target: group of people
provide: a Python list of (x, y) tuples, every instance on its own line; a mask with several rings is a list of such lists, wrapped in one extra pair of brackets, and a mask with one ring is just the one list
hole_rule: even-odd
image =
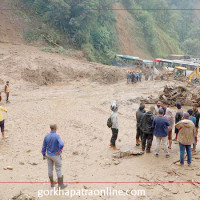
[(146, 82), (148, 79), (149, 81), (149, 76), (151, 81), (152, 80), (154, 79), (154, 73), (151, 71), (147, 69), (145, 70), (147, 71), (142, 72), (141, 70), (135, 71), (136, 70), (131, 71), (127, 71), (127, 84), (132, 83), (132, 84), (136, 82), (141, 82), (142, 80), (142, 75), (144, 74)]
[(141, 82), (142, 80), (142, 72), (140, 71), (127, 71), (127, 84), (132, 83), (132, 84), (139, 81)]
[[(3, 140), (4, 139), (6, 138), (4, 133), (4, 129), (5, 121), (3, 116), (2, 111), (5, 112), (7, 112), (7, 109), (1, 106), (0, 107), (0, 125), (2, 136)], [(10, 90), (9, 85), (9, 81), (7, 81), (5, 87), (4, 86), (4, 90), (6, 97), (6, 103), (9, 103), (9, 96)], [(1, 95), (0, 94), (0, 103), (2, 99)]]
[[(179, 142), (180, 152), (180, 165), (184, 165), (185, 153), (186, 149), (188, 160), (187, 158), (188, 165), (191, 165), (192, 159), (192, 151), (196, 151), (197, 139), (198, 130), (199, 126), (199, 120), (200, 114), (198, 110), (198, 105), (194, 105), (192, 109), (187, 110), (187, 112), (184, 112), (181, 106), (181, 102), (176, 104), (177, 111), (174, 117), (172, 110), (162, 101), (158, 101), (156, 106), (151, 106), (147, 112), (145, 109), (145, 104), (140, 104), (139, 108), (136, 113), (137, 124), (136, 135), (136, 146), (142, 146), (142, 151), (145, 152), (150, 153), (152, 144), (154, 137), (156, 141), (155, 156), (159, 156), (161, 142), (166, 153), (166, 157), (170, 157), (170, 150), (172, 147), (172, 142), (173, 140)], [(118, 110), (118, 106), (115, 101), (111, 106), (112, 112), (110, 117), (112, 124), (111, 128), (112, 132), (112, 136), (110, 142), (110, 146), (115, 150), (119, 150), (116, 146), (116, 141), (118, 136), (119, 128), (117, 112)], [(174, 127), (176, 136), (172, 141), (172, 138), (172, 134)]]
[[(181, 106), (181, 102), (176, 104), (177, 110), (175, 116), (174, 116), (172, 111), (164, 102), (158, 101), (156, 106), (151, 106), (149, 111), (145, 112), (145, 105), (142, 103), (136, 113), (137, 123), (136, 146), (140, 146), (140, 143), (142, 143), (142, 151), (146, 151), (148, 154), (151, 150), (153, 138), (155, 135), (156, 143), (155, 155), (158, 156), (159, 154), (161, 142), (162, 142), (164, 150), (166, 154), (166, 158), (170, 156), (170, 152), (169, 151), (172, 147), (172, 133), (175, 123), (175, 132), (176, 136), (173, 140), (178, 142), (180, 147), (180, 164), (183, 165), (184, 163), (184, 158), (185, 150), (186, 148), (188, 159), (187, 161), (190, 166), (192, 159), (192, 150), (196, 151), (197, 138), (199, 123), (199, 118), (198, 105), (194, 105), (193, 108), (188, 110), (184, 113)], [(193, 144), (193, 150), (191, 147)]]

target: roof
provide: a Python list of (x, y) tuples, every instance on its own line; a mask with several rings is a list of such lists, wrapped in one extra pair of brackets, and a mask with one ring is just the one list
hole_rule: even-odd
[(163, 62), (177, 64), (186, 65), (195, 66), (199, 66), (200, 64), (199, 63), (195, 63), (190, 61), (178, 60), (170, 60), (158, 58), (157, 59), (156, 57), (155, 62), (159, 61), (157, 62)]
[(138, 57), (137, 57), (126, 55), (116, 55), (116, 57), (118, 57), (131, 60), (142, 60)]
[(123, 59), (134, 60), (143, 61), (145, 63), (153, 63), (153, 61), (149, 60), (142, 60), (141, 58), (133, 56), (125, 55), (116, 55), (116, 57), (119, 57)]
[(187, 70), (187, 68), (178, 66), (176, 66), (175, 69), (186, 70)]
[(143, 60), (144, 63), (153, 63), (153, 61), (149, 60)]

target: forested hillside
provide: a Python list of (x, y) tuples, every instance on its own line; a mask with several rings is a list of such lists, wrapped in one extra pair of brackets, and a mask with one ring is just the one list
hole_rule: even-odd
[[(147, 57), (166, 57), (172, 53), (183, 53), (187, 54), (198, 55), (200, 51), (200, 21), (196, 12), (192, 11), (128, 11), (132, 17), (127, 18), (127, 22), (125, 18), (118, 23), (120, 15), (117, 15), (119, 11), (98, 11), (76, 10), (68, 11), (24, 11), (26, 21), (30, 24), (30, 28), (25, 30), (23, 34), (26, 41), (31, 42), (38, 40), (42, 40), (45, 38), (65, 48), (82, 49), (89, 60), (94, 61), (111, 64), (114, 54), (119, 53), (126, 52), (126, 54), (131, 54), (135, 52), (143, 51), (148, 53), (140, 53), (140, 55), (147, 55)], [(125, 8), (197, 8), (198, 0), (137, 0), (49, 0), (16, 0), (13, 6), (19, 8), (48, 9), (77, 9), (100, 8), (106, 9), (115, 7), (120, 4)], [(132, 51), (123, 51), (122, 44), (131, 40), (120, 40), (121, 34), (125, 33), (119, 30), (126, 29), (129, 33), (127, 34), (134, 40), (138, 40), (131, 46), (134, 48), (137, 42), (137, 48)]]

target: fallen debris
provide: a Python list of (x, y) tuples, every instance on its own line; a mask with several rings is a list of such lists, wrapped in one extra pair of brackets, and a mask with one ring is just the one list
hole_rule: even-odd
[(5, 170), (13, 170), (13, 167), (9, 166), (2, 168)]
[(36, 198), (35, 197), (31, 197), (30, 195), (25, 194), (21, 192), (17, 195), (16, 195), (10, 199), (8, 200), (36, 200)]
[(121, 158), (130, 156), (134, 156), (143, 155), (143, 152), (139, 151), (141, 152), (132, 151), (128, 150), (129, 151), (123, 151), (119, 150), (121, 151), (117, 151), (113, 153), (113, 157), (116, 158)]
[(193, 106), (191, 105), (196, 104), (200, 105), (200, 87), (191, 87), (189, 90), (187, 86), (182, 85), (176, 86), (172, 86), (166, 85), (164, 88), (163, 92), (156, 98), (157, 97), (150, 96), (146, 99), (141, 99), (144, 103), (151, 104), (156, 104), (158, 100), (162, 100), (163, 101), (167, 104), (173, 106), (175, 106), (177, 102), (179, 102), (183, 105), (188, 106)]
[(38, 165), (38, 163), (34, 162), (28, 162), (28, 164), (33, 165)]

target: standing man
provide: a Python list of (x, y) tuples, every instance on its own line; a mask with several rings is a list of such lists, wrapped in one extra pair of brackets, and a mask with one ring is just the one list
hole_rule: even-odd
[(159, 154), (160, 148), (160, 144), (162, 140), (164, 148), (164, 149), (167, 159), (170, 156), (167, 145), (168, 137), (168, 128), (170, 124), (169, 123), (168, 119), (165, 117), (164, 116), (164, 112), (162, 108), (160, 109), (159, 110), (159, 115), (155, 117), (153, 122), (152, 129), (153, 127), (153, 132), (156, 138), (156, 150), (155, 155), (158, 156)]
[(155, 107), (155, 115), (158, 115), (159, 110), (161, 107), (162, 102), (160, 101), (158, 101), (156, 106)]
[(111, 106), (112, 113), (111, 114), (111, 118), (112, 126), (111, 128), (112, 132), (112, 136), (110, 141), (110, 145), (114, 150), (118, 150), (120, 149), (116, 147), (116, 142), (118, 135), (119, 130), (118, 127), (119, 129), (118, 118), (117, 112), (118, 110), (118, 105), (114, 102)]
[(197, 138), (198, 134), (199, 122), (200, 114), (198, 110), (198, 104), (195, 104), (193, 107), (193, 112), (194, 110), (193, 116), (196, 117), (196, 126), (195, 124), (196, 132), (195, 139), (193, 149), (193, 151), (196, 151)]
[(167, 106), (166, 102), (165, 101), (161, 101), (161, 108), (162, 108), (164, 112), (164, 116), (166, 114)]
[(143, 135), (142, 140), (142, 151), (145, 151), (146, 143), (147, 140), (147, 145), (146, 152), (149, 153), (150, 153), (151, 145), (152, 147), (153, 136), (153, 132), (152, 125), (154, 117), (153, 114), (155, 109), (152, 105), (149, 112), (145, 113), (141, 120), (141, 127)]
[(141, 83), (142, 79), (142, 71), (140, 69), (139, 76), (139, 80)]
[(172, 130), (174, 126), (174, 116), (170, 108), (168, 108), (167, 107), (165, 116), (168, 120), (170, 125), (168, 128), (168, 136), (169, 144), (168, 148), (171, 149), (172, 143)]
[[(178, 110), (177, 111), (175, 117), (175, 124), (176, 124), (180, 121), (182, 120), (183, 115), (183, 111), (181, 107), (181, 103), (177, 103), (176, 106)], [(177, 141), (178, 133), (179, 130), (175, 127), (175, 132), (176, 136), (173, 140), (173, 141)]]
[(187, 152), (187, 158), (188, 156), (187, 162), (190, 167), (192, 160), (191, 146), (194, 142), (195, 131), (195, 127), (194, 123), (190, 120), (189, 119), (189, 115), (188, 113), (184, 113), (183, 118), (184, 119), (180, 121), (175, 125), (176, 127), (179, 131), (177, 140), (178, 140), (180, 148), (180, 165), (184, 165), (184, 160), (185, 148)]
[(139, 108), (136, 113), (137, 124), (137, 128), (136, 132), (137, 130), (136, 139), (136, 146), (140, 146), (140, 140), (139, 140), (140, 138), (142, 142), (142, 136), (143, 134), (140, 126), (141, 124), (141, 120), (145, 113), (145, 105), (141, 104)]
[(131, 72), (131, 83), (134, 84), (135, 80), (135, 73), (133, 72)]
[(6, 103), (9, 103), (9, 96), (10, 90), (9, 85), (9, 81), (7, 81), (5, 86), (4, 91), (6, 95)]
[(129, 84), (131, 79), (130, 71), (127, 71), (127, 84)]
[(136, 76), (137, 83), (139, 80), (139, 71), (137, 71)]
[[(51, 188), (52, 187), (56, 186), (53, 178), (53, 167), (55, 163), (56, 174), (57, 172), (58, 183), (58, 187), (61, 189), (63, 189), (67, 187), (67, 184), (63, 184), (62, 165), (62, 160), (61, 155), (64, 144), (60, 136), (56, 133), (57, 129), (57, 125), (55, 124), (51, 124), (50, 126), (51, 132), (45, 136), (42, 149), (43, 159), (46, 159), (47, 157), (48, 169), (48, 173), (51, 184)], [(46, 154), (47, 151), (47, 156)]]
[(0, 107), (0, 126), (3, 140), (4, 138), (5, 140), (4, 129), (4, 119), (1, 111), (7, 112), (7, 109), (6, 109), (1, 106)]

